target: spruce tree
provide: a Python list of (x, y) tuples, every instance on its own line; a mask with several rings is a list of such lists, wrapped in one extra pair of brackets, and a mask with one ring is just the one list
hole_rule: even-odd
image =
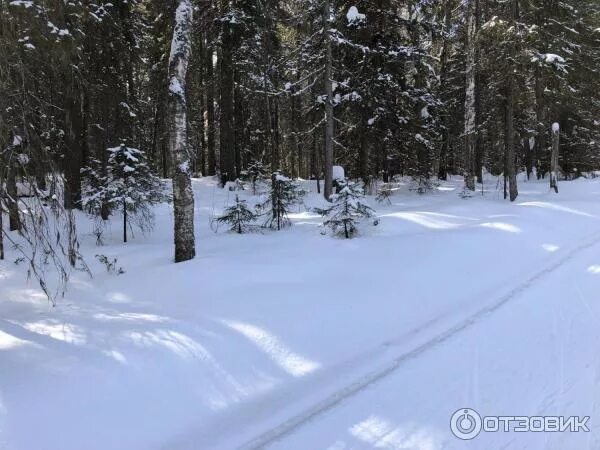
[(364, 198), (364, 191), (361, 183), (346, 181), (341, 186), (337, 193), (332, 195), (332, 205), (324, 209), (316, 209), (316, 212), (325, 217), (324, 226), (331, 228), (334, 234), (347, 239), (354, 237), (358, 230), (358, 226), (360, 219), (369, 218), (373, 216), (374, 210), (363, 202)]
[(247, 203), (246, 200), (240, 200), (236, 194), (235, 204), (226, 208), (222, 215), (216, 218), (216, 222), (219, 224), (228, 224), (230, 231), (240, 234), (248, 233), (252, 228), (252, 223), (257, 219), (257, 214), (247, 207)]
[(290, 179), (283, 175), (279, 172), (275, 172), (271, 178), (271, 188), (269, 194), (269, 198), (259, 207), (259, 211), (263, 212), (267, 217), (265, 224), (266, 227), (279, 230), (291, 225), (288, 215), (292, 206), (300, 202), (305, 193)]
[(86, 181), (84, 188), (83, 204), (86, 211), (94, 216), (101, 216), (106, 207), (112, 213), (119, 211), (123, 216), (123, 241), (127, 242), (129, 221), (131, 220), (143, 231), (149, 231), (153, 226), (154, 220), (153, 205), (168, 200), (163, 183), (157, 176), (153, 174), (146, 162), (145, 154), (141, 151), (122, 145), (109, 149), (105, 176), (97, 161), (94, 167), (85, 169)]

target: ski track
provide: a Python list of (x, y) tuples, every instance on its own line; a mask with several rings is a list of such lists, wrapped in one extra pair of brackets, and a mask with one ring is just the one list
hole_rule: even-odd
[(254, 450), (263, 449), (291, 434), (319, 416), (329, 411), (348, 399), (370, 387), (393, 373), (405, 362), (414, 358), (443, 343), (476, 324), (527, 290), (536, 282), (544, 278), (555, 271), (574, 258), (578, 253), (591, 247), (600, 242), (600, 233), (594, 233), (591, 238), (583, 240), (581, 244), (573, 248), (556, 261), (533, 275), (504, 295), (498, 298), (493, 302), (453, 326), (410, 351), (404, 353), (393, 359), (383, 367), (359, 378), (345, 387), (336, 391), (311, 407), (283, 422), (279, 425), (264, 432), (253, 439), (238, 447), (239, 450)]

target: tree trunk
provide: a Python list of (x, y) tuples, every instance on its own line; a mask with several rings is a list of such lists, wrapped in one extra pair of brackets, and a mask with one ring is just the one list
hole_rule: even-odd
[(558, 194), (558, 181), (559, 159), (560, 130), (560, 126), (558, 123), (554, 123), (552, 127), (552, 148), (550, 164), (550, 187)]
[(542, 70), (538, 67), (535, 72), (536, 113), (536, 126), (535, 159), (535, 164), (537, 176), (538, 179), (542, 178), (546, 169), (543, 164), (546, 148), (546, 134), (545, 125), (546, 121), (545, 116), (544, 95), (545, 85), (543, 77)]
[[(478, 182), (483, 184), (483, 173), (484, 151), (482, 143), (481, 127), (482, 113), (481, 115), (482, 107), (481, 103), (482, 97), (482, 91), (481, 87), (482, 81), (482, 77), (480, 67), (480, 46), (476, 44), (475, 47), (475, 128), (475, 174)], [(481, 0), (475, 0), (475, 34), (477, 35), (481, 27), (482, 13)]]
[(476, 81), (476, 13), (475, 0), (470, 0), (468, 4), (468, 26), (467, 38), (466, 83), (465, 116), (465, 130), (464, 128), (465, 142), (464, 177), (465, 189), (475, 191), (475, 167), (476, 163), (475, 159), (476, 135)]
[(330, 2), (325, 0), (323, 12), (323, 24), (326, 43), (326, 59), (325, 72), (324, 76), (326, 96), (325, 111), (326, 119), (325, 142), (324, 165), (324, 196), (329, 202), (333, 189), (333, 160), (334, 130), (333, 85), (332, 79), (333, 65), (333, 58), (331, 38), (329, 35), (330, 12)]
[(8, 171), (6, 184), (7, 198), (7, 202), (9, 217), (9, 231), (16, 231), (21, 228), (21, 224), (19, 212), (18, 197), (18, 191), (16, 181), (15, 168), (9, 166)]
[[(234, 116), (234, 74), (233, 59), (234, 41), (233, 26), (230, 21), (222, 21), (222, 39), (220, 69), (220, 142), (221, 164), (221, 176), (222, 180), (231, 181), (235, 181), (235, 146), (234, 135), (235, 131)], [(222, 2), (225, 5), (229, 2)]]
[(187, 71), (190, 54), (190, 39), (193, 21), (193, 8), (190, 0), (180, 0), (176, 12), (174, 29), (169, 62), (169, 146), (173, 170), (173, 185), (175, 262), (180, 262), (192, 259), (195, 255), (194, 216), (194, 199), (191, 181), (191, 160), (187, 145), (187, 112), (185, 88)]
[[(449, 81), (449, 71), (448, 62), (451, 44), (449, 35), (451, 27), (451, 20), (452, 16), (450, 0), (445, 0), (444, 9), (444, 28), (442, 49), (440, 59), (440, 88), (443, 92), (448, 89)], [(437, 163), (437, 169), (438, 179), (443, 180), (447, 180), (447, 175), (448, 155), (450, 147), (450, 121), (449, 119), (450, 111), (445, 110), (443, 114), (443, 118), (442, 141)]]
[(368, 127), (367, 123), (368, 119), (368, 113), (366, 109), (362, 108), (361, 114), (360, 129), (360, 140), (359, 163), (359, 175), (363, 182), (366, 189), (368, 187), (369, 179), (369, 150)]
[[(82, 96), (78, 82), (75, 78), (76, 74), (71, 74), (72, 79), (71, 81), (70, 92), (66, 94), (65, 121), (67, 130), (65, 138), (66, 149), (64, 162), (65, 178), (64, 205), (66, 209), (81, 208), (81, 173), (83, 153), (83, 113)], [(69, 66), (68, 70), (75, 70)]]
[(206, 75), (206, 101), (207, 123), (206, 127), (207, 145), (207, 175), (212, 176), (216, 175), (216, 152), (215, 129), (214, 81), (213, 58), (213, 51), (211, 47), (207, 47), (205, 63)]
[(124, 243), (127, 243), (127, 205), (125, 199), (123, 202), (123, 237)]
[[(4, 238), (3, 217), (3, 203), (2, 201), (3, 189), (0, 187), (0, 260), (4, 260), (5, 256), (4, 255)], [(0, 186), (2, 185), (2, 177), (0, 177)]]
[[(511, 43), (511, 53), (509, 56), (510, 61), (506, 78), (507, 82), (506, 95), (506, 133), (505, 140), (506, 162), (506, 175), (508, 179), (510, 202), (515, 201), (518, 195), (518, 190), (517, 186), (515, 162), (515, 131), (514, 127), (515, 105), (515, 72), (514, 59), (516, 56), (516, 43)], [(511, 22), (514, 27), (518, 14), (518, 0), (512, 0), (512, 7)]]

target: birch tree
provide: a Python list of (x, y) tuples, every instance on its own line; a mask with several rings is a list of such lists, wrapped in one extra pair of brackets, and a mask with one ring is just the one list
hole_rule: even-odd
[(194, 214), (194, 200), (191, 182), (191, 159), (187, 144), (187, 115), (186, 92), (186, 77), (190, 53), (191, 33), (193, 22), (193, 8), (190, 0), (180, 0), (175, 15), (175, 23), (172, 40), (169, 64), (168, 108), (169, 114), (169, 146), (173, 170), (174, 235), (175, 245), (175, 262), (182, 262), (195, 258)]

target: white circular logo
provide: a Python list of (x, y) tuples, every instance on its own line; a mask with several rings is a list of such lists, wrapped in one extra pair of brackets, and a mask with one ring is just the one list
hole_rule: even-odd
[(458, 409), (452, 416), (450, 426), (452, 433), (458, 438), (462, 440), (471, 440), (478, 436), (482, 428), (482, 420), (480, 415), (475, 410), (468, 408)]

